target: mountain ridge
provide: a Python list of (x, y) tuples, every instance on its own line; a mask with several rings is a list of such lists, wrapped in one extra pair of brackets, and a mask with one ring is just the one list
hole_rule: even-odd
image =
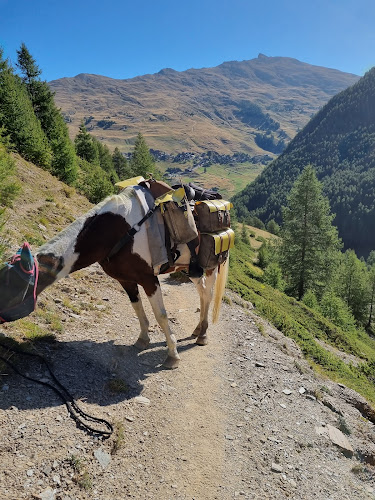
[(357, 76), (337, 70), (310, 65), (292, 58), (268, 57), (261, 54), (257, 58), (243, 61), (228, 61), (214, 67), (197, 69), (193, 68), (181, 72), (165, 67), (157, 73), (137, 76), (129, 79), (115, 79), (105, 76), (82, 73), (74, 77), (65, 77), (48, 83), (54, 92), (57, 105), (61, 108), (68, 123), (72, 137), (76, 134), (80, 121), (84, 120), (92, 133), (112, 147), (117, 146), (124, 152), (131, 151), (137, 132), (142, 132), (151, 148), (175, 154), (184, 151), (202, 152), (211, 150), (221, 154), (232, 154), (238, 152), (253, 154), (263, 154), (270, 151), (263, 148), (266, 143), (256, 143), (256, 134), (264, 134), (275, 142), (288, 141), (329, 98), (358, 80)]

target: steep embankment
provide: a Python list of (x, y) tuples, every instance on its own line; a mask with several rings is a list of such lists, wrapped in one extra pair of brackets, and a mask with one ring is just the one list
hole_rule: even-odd
[[(162, 283), (163, 295), (171, 322), (177, 337), (182, 361), (178, 371), (166, 371), (160, 367), (165, 355), (165, 340), (146, 303), (152, 341), (150, 348), (140, 353), (133, 347), (139, 328), (131, 306), (118, 285), (109, 279), (96, 264), (63, 280), (45, 291), (39, 299), (38, 308), (29, 318), (1, 327), (0, 332), (19, 339), (34, 338), (33, 348), (49, 359), (58, 378), (74, 395), (85, 410), (115, 424), (116, 434), (106, 442), (88, 435), (76, 427), (54, 393), (2, 369), (0, 377), (0, 497), (4, 499), (101, 499), (125, 498), (225, 500), (240, 496), (251, 500), (288, 497), (294, 500), (319, 498), (362, 500), (374, 496), (375, 426), (360, 413), (366, 405), (363, 399), (351, 390), (320, 377), (310, 369), (294, 342), (260, 319), (249, 304), (230, 293), (224, 306), (220, 322), (209, 330), (209, 346), (197, 347), (190, 335), (197, 323), (199, 300), (192, 284), (165, 278)], [(39, 213), (40, 205), (55, 203), (47, 214), (62, 217), (85, 210), (88, 203), (73, 193), (67, 198), (62, 184), (34, 167), (21, 162), (17, 165), (23, 175), (34, 178), (33, 186), (24, 186), (40, 198), (17, 205), (12, 215), (13, 231), (27, 218), (29, 225)], [(20, 359), (20, 368), (45, 380), (48, 376), (43, 366)], [(61, 219), (51, 220), (46, 231), (53, 233), (60, 229)], [(348, 434), (346, 443), (334, 428), (339, 428)], [(48, 334), (56, 337), (55, 341), (41, 342)], [(56, 202), (42, 201), (53, 196)], [(333, 443), (340, 438), (340, 446)]]
[(117, 80), (98, 75), (80, 74), (73, 78), (63, 78), (49, 83), (56, 95), (55, 100), (67, 119), (72, 134), (76, 134), (81, 120), (84, 118), (91, 133), (111, 146), (119, 146), (121, 150), (130, 151), (138, 131), (143, 134), (151, 148), (171, 153), (186, 151), (199, 152), (210, 150), (223, 154), (242, 152), (253, 154), (263, 154), (267, 151), (277, 152), (277, 144), (283, 141), (287, 143), (312, 115), (334, 95), (358, 80), (357, 76), (326, 68), (310, 65), (291, 58), (259, 56), (255, 59), (240, 62), (236, 61), (226, 62), (214, 68), (192, 69), (181, 72), (166, 68), (156, 74), (142, 76), (125, 80)]

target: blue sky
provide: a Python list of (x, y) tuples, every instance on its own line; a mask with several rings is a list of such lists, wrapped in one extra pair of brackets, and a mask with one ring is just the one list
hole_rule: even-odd
[(371, 0), (154, 0), (129, 1), (125, 0), (0, 0), (0, 44), (12, 62), (16, 62), (16, 49), (24, 42), (43, 71), (42, 77), (47, 80), (84, 73), (100, 74), (116, 78), (128, 78), (147, 73), (154, 73), (167, 66), (177, 70), (215, 66), (225, 61), (252, 59), (260, 52), (270, 56), (288, 56), (312, 64), (334, 68), (361, 75), (375, 64), (375, 2)]

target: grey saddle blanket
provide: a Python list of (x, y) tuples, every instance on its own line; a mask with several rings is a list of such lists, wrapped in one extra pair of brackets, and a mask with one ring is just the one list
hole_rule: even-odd
[[(153, 270), (155, 275), (159, 274), (161, 266), (167, 262), (168, 262), (168, 257), (165, 245), (165, 228), (162, 214), (161, 214), (160, 210), (156, 210), (152, 216), (144, 223), (147, 233)], [(140, 186), (135, 186), (132, 188), (142, 208), (143, 212), (143, 217), (154, 205), (154, 198), (148, 190)]]

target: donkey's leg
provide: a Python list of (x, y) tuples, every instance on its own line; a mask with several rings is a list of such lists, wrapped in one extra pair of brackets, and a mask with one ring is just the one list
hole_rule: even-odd
[(197, 337), (196, 344), (203, 346), (208, 343), (207, 335), (208, 321), (208, 314), (210, 305), (212, 300), (214, 285), (216, 280), (217, 274), (217, 269), (206, 271), (205, 275), (198, 279), (196, 278), (191, 278), (195, 285), (199, 293), (200, 299), (200, 320), (192, 335)]
[(134, 310), (138, 318), (140, 325), (141, 330), (138, 339), (134, 346), (141, 350), (145, 349), (149, 346), (150, 342), (150, 338), (148, 333), (149, 323), (144, 310), (139, 292), (138, 287), (136, 283), (128, 282), (121, 282), (122, 286), (128, 295)]
[(167, 314), (166, 312), (158, 279), (154, 276), (154, 287), (156, 284), (156, 288), (150, 296), (147, 292), (147, 287), (145, 287), (146, 294), (147, 294), (156, 319), (165, 334), (168, 350), (168, 354), (166, 359), (163, 364), (164, 367), (173, 369), (178, 367), (180, 357), (177, 351), (177, 344), (175, 336), (171, 330), (169, 324)]

